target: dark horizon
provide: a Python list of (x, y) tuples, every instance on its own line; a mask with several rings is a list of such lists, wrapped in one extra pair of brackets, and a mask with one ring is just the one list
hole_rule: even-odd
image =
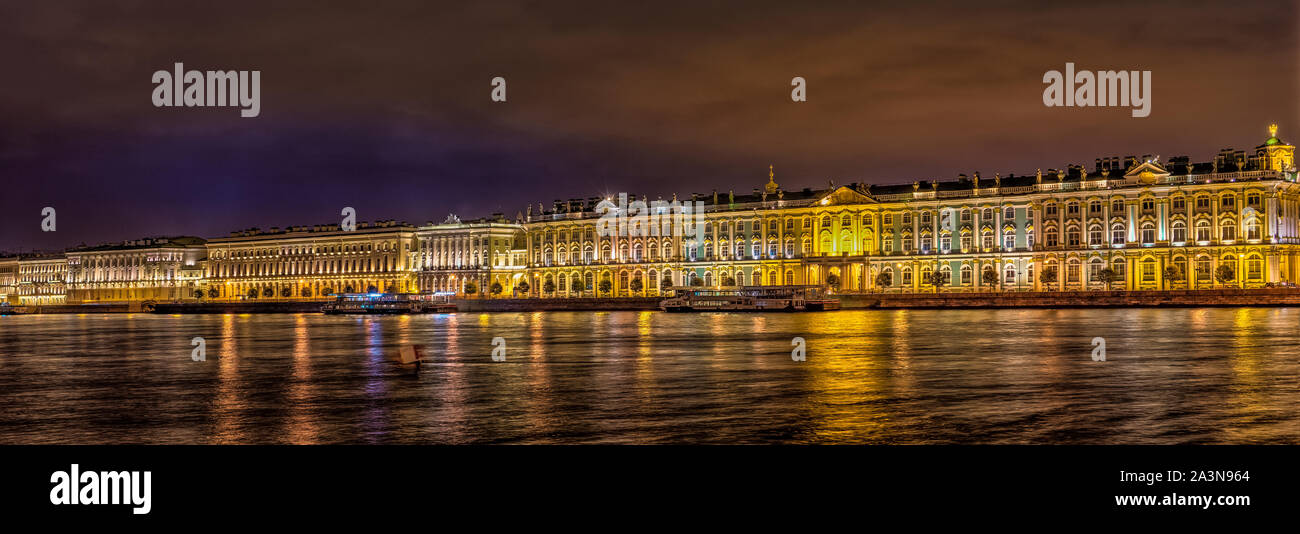
[[(960, 3), (796, 6), (774, 3), (632, 5), (453, 5), (389, 2), (381, 12), (359, 13), (310, 4), (190, 6), (141, 4), (132, 8), (77, 2), (1, 6), (0, 62), (12, 77), (0, 90), (0, 165), (9, 217), (0, 234), (0, 250), (57, 249), (161, 235), (221, 237), (237, 229), (329, 223), (345, 205), (357, 208), (358, 220), (440, 221), (450, 212), (469, 220), (499, 212), (510, 218), (530, 205), (623, 192), (665, 198), (761, 187), (771, 164), (786, 191), (857, 182), (886, 184), (955, 179), (958, 174), (1021, 175), (1110, 156), (1155, 154), (1207, 161), (1226, 146), (1249, 151), (1267, 138), (1266, 125), (1276, 122), (1285, 141), (1300, 139), (1297, 2), (1248, 0), (1225, 7), (1207, 3), (1163, 2), (1137, 5), (1049, 6), (1024, 1), (977, 7)], [(261, 70), (261, 116), (242, 119), (235, 108), (154, 108), (150, 75), (177, 62), (198, 70)], [(1151, 116), (1133, 119), (1126, 108), (1049, 108), (1042, 105), (1043, 72), (1062, 69), (1067, 61), (1087, 70), (1151, 70), (1153, 79)], [(808, 102), (790, 102), (790, 78), (807, 78)], [(58, 209), (58, 232), (40, 232), (41, 208)], [(508, 80), (508, 102), (488, 100), (494, 75)]]

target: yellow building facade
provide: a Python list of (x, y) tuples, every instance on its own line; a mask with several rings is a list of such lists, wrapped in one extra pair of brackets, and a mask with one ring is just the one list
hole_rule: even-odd
[(1296, 183), (1294, 147), (1280, 140), (1271, 126), (1270, 137), (1251, 154), (1226, 149), (1209, 162), (1194, 163), (1184, 156), (1164, 161), (1150, 156), (1096, 159), (1093, 166), (1071, 165), (1029, 175), (959, 176), (957, 180), (883, 186), (859, 184), (788, 192), (781, 189), (771, 173), (764, 188), (744, 197), (731, 192), (692, 196), (692, 201), (703, 201), (703, 232), (637, 236), (599, 231), (601, 217), (610, 211), (591, 199), (556, 203), (555, 209), (529, 215), (525, 226), (532, 296), (655, 296), (667, 285), (833, 285), (841, 291), (927, 291), (1086, 290), (1106, 289), (1153, 290), (1294, 285), (1299, 279), (1300, 184)]

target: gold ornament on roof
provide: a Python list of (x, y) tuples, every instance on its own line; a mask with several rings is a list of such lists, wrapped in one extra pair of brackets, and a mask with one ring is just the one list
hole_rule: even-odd
[(769, 165), (769, 181), (765, 186), (765, 190), (767, 194), (772, 194), (779, 188), (778, 184), (774, 182), (774, 169), (772, 165)]

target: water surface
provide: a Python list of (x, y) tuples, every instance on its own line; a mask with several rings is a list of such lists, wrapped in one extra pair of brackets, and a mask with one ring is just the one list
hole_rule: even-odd
[[(751, 443), (908, 444), (935, 443), (1300, 443), (1300, 310), (1280, 308), (1202, 309), (942, 310), (908, 311), (851, 310), (814, 314), (668, 314), (657, 312), (548, 312), (369, 317), (305, 315), (201, 315), (103, 314), (0, 317), (0, 443), (158, 443), (175, 444), (296, 443)], [(431, 358), (418, 375), (388, 360), (405, 344), (424, 344)], [(206, 339), (207, 361), (191, 361), (193, 337)], [(1107, 361), (1092, 360), (1094, 336), (1106, 339)], [(792, 361), (793, 337), (805, 339), (807, 361)], [(495, 337), (505, 340), (506, 361), (491, 360)]]

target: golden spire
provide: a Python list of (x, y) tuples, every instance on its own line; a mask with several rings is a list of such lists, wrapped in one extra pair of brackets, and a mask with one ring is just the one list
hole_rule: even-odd
[(1269, 129), (1270, 137), (1277, 137), (1278, 125), (1275, 123), (1270, 125), (1268, 128)]
[(769, 194), (775, 193), (779, 186), (778, 184), (774, 182), (774, 169), (772, 165), (769, 165), (769, 180), (765, 187), (765, 191)]

